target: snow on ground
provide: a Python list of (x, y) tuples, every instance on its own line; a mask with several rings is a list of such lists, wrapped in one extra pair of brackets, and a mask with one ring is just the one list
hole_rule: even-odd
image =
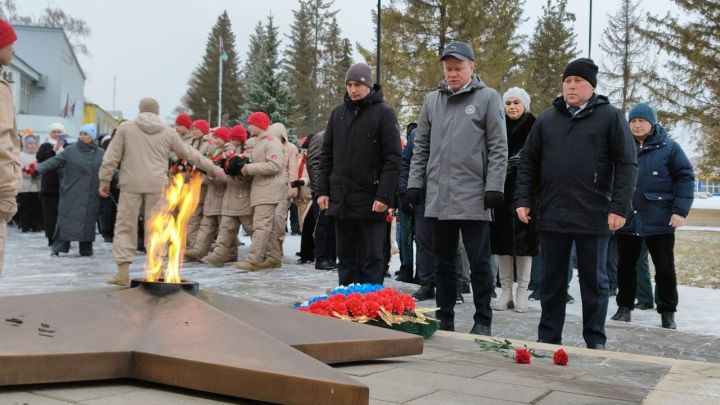
[(695, 198), (693, 201), (692, 209), (720, 209), (720, 196), (715, 196), (710, 198), (705, 199)]

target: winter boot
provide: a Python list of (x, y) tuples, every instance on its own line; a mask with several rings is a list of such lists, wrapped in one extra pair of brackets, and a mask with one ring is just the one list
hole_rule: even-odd
[(665, 313), (661, 313), (661, 318), (662, 326), (663, 328), (672, 329), (676, 329), (676, 325), (674, 319), (674, 313), (672, 312), (663, 312)]
[(630, 322), (631, 320), (631, 309), (627, 307), (621, 306), (619, 306), (617, 312), (610, 318), (613, 320), (626, 322)]
[(129, 284), (129, 263), (118, 263), (118, 269), (117, 274), (108, 280), (107, 279), (107, 283), (111, 284), (124, 285), (122, 286)]
[(234, 266), (240, 270), (251, 271), (258, 271), (267, 269), (269, 267), (266, 267), (266, 263), (257, 264), (250, 262), (246, 260), (244, 260), (233, 264), (235, 265)]
[(201, 259), (201, 262), (208, 264), (215, 267), (223, 267), (225, 262), (223, 260), (219, 260), (219, 259), (216, 255), (212, 254)]
[(527, 257), (517, 257), (518, 269), (518, 286), (516, 290), (515, 302), (515, 306), (514, 308), (515, 312), (523, 313), (528, 311), (528, 286), (530, 281), (531, 265), (531, 258)]
[[(501, 311), (513, 307), (512, 287), (513, 283), (513, 274), (512, 259), (508, 260), (501, 260), (501, 264), (498, 271), (502, 289), (499, 299), (495, 301), (490, 305), (493, 310)], [(510, 266), (506, 265), (509, 260)]]

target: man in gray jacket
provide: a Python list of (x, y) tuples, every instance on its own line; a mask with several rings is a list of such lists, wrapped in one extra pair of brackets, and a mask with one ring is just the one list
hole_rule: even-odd
[(490, 305), (493, 284), (490, 257), (489, 223), (492, 219), (491, 209), (502, 205), (507, 162), (507, 146), (505, 116), (501, 97), (495, 90), (488, 87), (474, 73), (474, 54), (468, 43), (452, 42), (443, 50), (442, 57), (445, 78), (439, 89), (428, 94), (425, 98), (419, 118), (406, 198), (410, 204), (419, 204), (425, 194), (425, 216), (432, 218), (433, 252), (437, 259), (436, 298), (439, 309), (436, 314), (442, 330), (454, 330), (454, 306), (456, 302), (458, 279), (456, 259), (460, 230), (467, 250), (471, 268), (471, 284), (475, 308), (474, 325), (470, 333), (487, 335), (491, 333), (492, 312)]

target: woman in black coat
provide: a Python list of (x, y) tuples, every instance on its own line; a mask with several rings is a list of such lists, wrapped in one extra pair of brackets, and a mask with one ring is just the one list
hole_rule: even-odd
[(508, 159), (507, 174), (504, 187), (505, 202), (503, 206), (494, 210), (494, 221), (491, 225), (491, 253), (499, 256), (499, 264), (498, 269), (502, 291), (500, 298), (492, 303), (491, 307), (496, 310), (505, 310), (512, 306), (513, 302), (512, 285), (516, 272), (518, 285), (514, 302), (514, 308), (516, 312), (526, 312), (528, 308), (528, 294), (527, 289), (530, 278), (532, 257), (538, 254), (538, 237), (533, 223), (525, 224), (519, 221), (513, 207), (517, 173), (517, 166), (522, 148), (535, 121), (535, 117), (529, 112), (530, 98), (526, 91), (516, 87), (512, 87), (502, 96), (505, 105), (508, 147)]
[[(40, 183), (40, 200), (41, 202), (45, 235), (48, 240), (48, 246), (52, 246), (53, 242), (53, 237), (57, 222), (58, 212), (60, 181), (60, 177), (59, 173), (63, 169), (59, 168), (55, 170), (48, 170), (41, 176)], [(39, 148), (36, 154), (37, 163), (40, 164), (54, 157), (56, 154), (54, 145), (50, 143), (43, 143)]]
[(58, 256), (60, 252), (68, 253), (71, 241), (80, 241), (80, 256), (89, 256), (93, 254), (92, 243), (95, 237), (100, 199), (98, 191), (99, 187), (99, 179), (98, 174), (103, 156), (103, 150), (94, 143), (96, 133), (95, 124), (87, 124), (80, 129), (79, 141), (67, 147), (59, 154), (41, 164), (37, 170), (40, 175), (63, 167), (64, 169), (60, 184), (60, 194), (58, 223), (53, 237), (52, 256)]

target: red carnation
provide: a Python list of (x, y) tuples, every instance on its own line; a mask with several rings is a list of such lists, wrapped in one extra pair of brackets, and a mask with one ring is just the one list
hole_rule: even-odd
[(564, 366), (568, 364), (569, 357), (568, 356), (564, 349), (560, 348), (554, 352), (553, 358), (554, 364)]
[(519, 348), (515, 350), (515, 354), (514, 358), (517, 363), (524, 364), (530, 364), (531, 362), (531, 353), (525, 348)]
[(386, 222), (391, 223), (393, 220), (393, 215), (391, 214), (387, 214), (386, 218)]

